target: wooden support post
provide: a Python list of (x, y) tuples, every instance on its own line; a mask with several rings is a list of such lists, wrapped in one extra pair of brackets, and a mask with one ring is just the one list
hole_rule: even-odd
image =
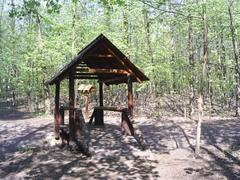
[[(95, 110), (95, 125), (104, 125), (104, 114), (103, 110), (99, 109), (100, 110)], [(99, 105), (102, 106), (103, 106), (103, 84), (101, 81), (99, 84)]]
[(60, 89), (60, 83), (58, 83), (60, 82), (56, 83), (55, 96), (55, 101), (54, 116), (54, 127), (55, 139), (59, 139), (59, 120), (60, 116), (59, 111), (59, 105)]
[(127, 84), (128, 86), (128, 106), (129, 114), (132, 118), (133, 114), (133, 95), (132, 80), (130, 75), (128, 78)]
[(121, 116), (121, 130), (123, 134), (128, 135), (134, 136), (134, 129), (132, 123), (128, 117), (128, 113), (126, 112), (129, 110), (123, 110)]
[(75, 129), (74, 114), (74, 105), (75, 97), (74, 82), (74, 77), (73, 75), (69, 75), (69, 122), (70, 138), (71, 140), (75, 140)]
[(64, 108), (65, 107), (61, 106), (59, 111), (60, 115), (60, 119), (59, 123), (60, 125), (64, 125)]
[(103, 106), (103, 84), (101, 81), (99, 84), (99, 105), (102, 106)]

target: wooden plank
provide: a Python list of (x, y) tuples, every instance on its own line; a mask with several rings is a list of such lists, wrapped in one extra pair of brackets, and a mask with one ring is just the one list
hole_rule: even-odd
[(73, 69), (80, 63), (81, 63), (84, 58), (84, 56), (86, 56), (94, 51), (98, 48), (97, 44), (94, 42), (96, 42), (100, 39), (102, 39), (102, 37), (98, 36), (100, 37), (98, 37), (84, 48), (82, 49), (74, 59), (61, 70), (51, 78), (47, 83), (51, 85), (58, 82), (66, 78), (67, 74), (72, 72)]
[(74, 110), (74, 111), (80, 108), (71, 107), (67, 106), (63, 106), (61, 107), (65, 110)]
[[(120, 59), (119, 56), (115, 54), (115, 52), (109, 47), (104, 44), (103, 44), (108, 51), (115, 56), (115, 57), (118, 61), (120, 63), (127, 68), (127, 69), (129, 73), (130, 74), (134, 75), (137, 81), (141, 83), (142, 82), (140, 78), (136, 76), (133, 72), (128, 66), (128, 65), (125, 64), (125, 61), (124, 63), (122, 59), (121, 61), (121, 57)], [(127, 58), (125, 59), (129, 61)], [(114, 48), (116, 47), (114, 46), (113, 46)]]
[(55, 139), (59, 139), (59, 120), (60, 116), (59, 111), (59, 105), (60, 89), (60, 83), (56, 83), (55, 96), (55, 101), (54, 116), (54, 127)]
[(77, 67), (76, 69), (76, 73), (74, 74), (86, 72), (86, 73), (101, 74), (126, 74), (126, 75), (130, 74), (129, 72), (123, 69), (105, 69), (89, 68)]
[(111, 54), (92, 54), (88, 56), (86, 56), (90, 58), (93, 57), (107, 58), (111, 58), (114, 56)]
[[(83, 49), (70, 63), (65, 66), (47, 82), (51, 85), (60, 81), (66, 78), (66, 76), (74, 70), (80, 64), (84, 62), (85, 63), (90, 67), (95, 67), (104, 68), (113, 67), (117, 69), (126, 69), (129, 73), (133, 73), (134, 71), (134, 75), (137, 81), (140, 82), (145, 80), (149, 80), (134, 64), (130, 62), (128, 58), (115, 46), (114, 46), (105, 36), (101, 35), (98, 37)], [(91, 57), (92, 54), (94, 58), (95, 54), (97, 59), (96, 61), (91, 61), (93, 60), (88, 57)], [(103, 49), (100, 51), (99, 50), (99, 49)], [(105, 59), (104, 63), (102, 60), (104, 60)], [(111, 60), (110, 59), (115, 59), (113, 60), (115, 61)], [(103, 50), (105, 51), (101, 52)]]
[(99, 82), (104, 83), (109, 83), (118, 81), (125, 80), (126, 79), (127, 81), (128, 76), (119, 76), (121, 77), (110, 78), (112, 79), (99, 80)]
[(83, 63), (79, 64), (78, 64), (76, 68), (87, 68), (88, 67), (87, 64)]
[(95, 76), (97, 77), (87, 76), (74, 76), (74, 79), (99, 79), (99, 77)]
[(111, 111), (122, 112), (126, 110), (126, 108), (112, 107), (96, 106), (98, 107), (94, 107), (94, 109), (102, 110)]
[[(93, 75), (97, 75), (100, 73), (94, 73), (82, 72), (78, 71), (77, 73), (76, 71), (74, 75), (77, 76), (86, 76), (89, 77), (87, 76), (92, 77)], [(96, 77), (98, 76), (93, 76)]]
[(134, 73), (135, 77), (136, 75), (136, 80), (139, 82), (146, 81), (150, 79), (144, 75), (129, 59), (115, 46), (110, 40), (105, 37), (104, 38), (105, 43), (106, 45), (104, 46), (109, 47), (110, 50), (112, 50), (114, 56), (115, 56), (121, 60), (125, 65), (126, 66), (131, 70), (131, 73), (135, 72)]
[(75, 140), (75, 130), (74, 115), (74, 104), (75, 96), (74, 83), (74, 79), (73, 75), (69, 75), (69, 122), (70, 138), (71, 140)]
[(97, 61), (89, 60), (85, 60), (85, 62), (88, 66), (89, 68), (102, 69), (122, 69), (126, 70), (127, 68), (114, 59), (115, 60), (110, 61), (102, 59), (101, 61), (97, 60), (99, 61), (95, 60)]
[(108, 74), (102, 75), (104, 74), (101, 74), (97, 75), (74, 75), (74, 78), (77, 79), (100, 79), (98, 80), (105, 79), (111, 79), (109, 78), (120, 76), (118, 75)]

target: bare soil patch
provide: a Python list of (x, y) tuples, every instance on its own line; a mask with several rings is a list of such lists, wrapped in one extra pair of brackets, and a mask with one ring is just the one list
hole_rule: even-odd
[(156, 119), (144, 117), (138, 117), (134, 118), (136, 127), (140, 129), (145, 139), (148, 149), (142, 152), (134, 138), (121, 135), (120, 126), (120, 115), (116, 113), (111, 114), (105, 118), (105, 127), (90, 127), (91, 131), (91, 149), (94, 153), (90, 159), (81, 154), (70, 152), (67, 148), (59, 149), (59, 143), (54, 141), (53, 132), (53, 116), (48, 116), (34, 117), (22, 112), (25, 116), (14, 116), (14, 110), (9, 118), (2, 111), (0, 118), (0, 179), (70, 179), (74, 178), (89, 179), (197, 179), (240, 179), (239, 147), (240, 131), (240, 126), (239, 119), (233, 118), (212, 118), (203, 122), (202, 147), (201, 157), (195, 158), (193, 151), (196, 125), (194, 121), (189, 119), (185, 120), (181, 117), (163, 117)]

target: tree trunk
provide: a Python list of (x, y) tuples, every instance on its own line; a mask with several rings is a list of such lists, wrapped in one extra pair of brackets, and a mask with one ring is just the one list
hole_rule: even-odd
[(156, 94), (155, 83), (155, 79), (154, 62), (153, 53), (152, 48), (150, 36), (150, 27), (149, 12), (146, 7), (143, 9), (144, 21), (144, 26), (146, 37), (145, 36), (146, 40), (148, 56), (150, 59), (150, 64), (152, 68), (152, 80), (150, 84), (150, 93), (148, 93), (152, 95), (153, 102), (154, 100), (155, 102)]
[(72, 58), (74, 57), (75, 53), (76, 36), (76, 30), (75, 30), (77, 15), (77, 1), (73, 1), (72, 8), (73, 17), (72, 18)]
[[(15, 86), (16, 86), (14, 82), (13, 81), (17, 76), (17, 68), (15, 63), (17, 62), (15, 62), (11, 64), (11, 70), (10, 85), (11, 89), (12, 103), (11, 105), (14, 106), (16, 105)], [(11, 20), (11, 27), (12, 35), (15, 35), (16, 27), (16, 21), (15, 17), (12, 17)], [(12, 56), (13, 60), (16, 60), (16, 49), (15, 42), (13, 42), (12, 52)], [(14, 0), (11, 0), (11, 5), (13, 9), (15, 8), (15, 4)]]
[(37, 12), (36, 16), (36, 20), (35, 18), (36, 24), (36, 30), (37, 36), (38, 46), (38, 50), (40, 54), (42, 49), (43, 44), (42, 39), (41, 24), (40, 16)]
[(50, 113), (51, 111), (51, 107), (50, 92), (49, 85), (44, 83), (44, 92), (45, 98), (44, 102), (45, 110), (46, 113)]
[(194, 112), (194, 106), (195, 92), (195, 88), (194, 84), (195, 80), (195, 74), (194, 72), (195, 64), (193, 52), (193, 35), (192, 24), (192, 20), (189, 14), (188, 23), (188, 55), (188, 59), (190, 67), (191, 75), (190, 79), (189, 80), (190, 97), (189, 100), (190, 110), (189, 114), (192, 118), (192, 116)]
[(129, 47), (129, 45), (131, 41), (130, 33), (129, 32), (129, 25), (128, 14), (129, 16), (128, 12), (128, 8), (126, 4), (125, 6), (125, 10), (123, 12), (123, 19), (124, 31), (125, 29), (124, 34), (124, 38), (126, 42), (128, 49)]
[(106, 27), (109, 32), (111, 32), (111, 15), (110, 17), (111, 13), (111, 7), (110, 3), (106, 3), (105, 5), (104, 3), (104, 22)]
[(206, 7), (206, 0), (203, 0), (203, 22), (204, 29), (203, 30), (203, 58), (201, 64), (202, 64), (201, 69), (200, 84), (200, 88), (198, 102), (198, 118), (197, 129), (196, 140), (196, 144), (195, 151), (196, 155), (199, 155), (200, 151), (200, 144), (201, 130), (201, 126), (203, 115), (203, 110), (204, 106), (203, 102), (204, 94), (204, 88), (206, 73), (206, 68), (208, 60), (208, 27)]
[[(46, 84), (46, 81), (48, 77), (47, 70), (46, 66), (43, 66), (42, 69), (43, 76), (42, 80), (43, 92), (44, 110), (46, 113), (50, 113), (51, 111), (50, 93), (50, 90), (48, 84)], [(38, 52), (41, 56), (42, 59), (44, 59), (44, 56), (42, 52), (43, 44), (41, 28), (41, 21), (40, 16), (37, 12), (36, 14), (36, 31), (38, 39)], [(41, 99), (37, 97), (40, 94), (36, 94), (37, 99), (36, 103), (37, 107), (39, 103), (38, 101), (42, 100)], [(38, 78), (39, 77), (35, 77), (38, 79), (35, 79), (37, 83), (39, 81)]]
[(219, 77), (221, 80), (221, 87), (223, 95), (223, 100), (221, 104), (222, 109), (227, 103), (226, 98), (226, 92), (224, 86), (225, 83), (226, 85), (226, 76), (227, 72), (226, 63), (226, 49), (224, 43), (224, 37), (222, 23), (221, 21), (218, 23), (221, 30), (220, 33), (219, 42), (220, 40), (219, 50), (220, 66), (221, 67), (220, 70)]
[(1, 8), (0, 11), (1, 9), (0, 14), (0, 53), (1, 55), (3, 50), (2, 47), (3, 49), (2, 44), (3, 44), (2, 39), (3, 35), (2, 37), (2, 28), (3, 30), (2, 25), (3, 27), (2, 23), (3, 15), (3, 11), (5, 3), (5, 0), (3, 0), (2, 4), (1, 2), (2, 6)]
[(232, 12), (231, 8), (233, 4), (233, 1), (231, 0), (227, 0), (228, 7), (228, 11), (230, 23), (231, 36), (232, 40), (233, 51), (235, 63), (235, 79), (236, 83), (235, 90), (235, 115), (238, 117), (240, 114), (240, 105), (239, 101), (240, 95), (240, 77), (239, 66), (238, 57), (236, 37), (235, 28), (233, 24), (233, 19)]

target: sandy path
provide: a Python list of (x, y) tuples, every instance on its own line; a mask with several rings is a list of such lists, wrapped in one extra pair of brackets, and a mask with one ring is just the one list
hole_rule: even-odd
[[(91, 158), (87, 158), (80, 154), (74, 154), (65, 149), (61, 149), (56, 146), (50, 146), (47, 142), (52, 136), (52, 116), (36, 117), (28, 117), (24, 115), (25, 119), (20, 116), (8, 118), (5, 115), (0, 121), (0, 179), (46, 179), (70, 179), (74, 178), (89, 179), (194, 179), (240, 179), (239, 160), (229, 157), (221, 151), (223, 149), (228, 150), (233, 144), (237, 144), (239, 137), (240, 128), (238, 120), (212, 120), (211, 123), (205, 122), (203, 126), (204, 131), (203, 134), (204, 143), (201, 158), (195, 158), (191, 146), (194, 142), (194, 137), (195, 123), (190, 120), (186, 121), (180, 118), (175, 118), (149, 119), (145, 117), (135, 118), (136, 126), (142, 131), (149, 149), (142, 152), (133, 138), (122, 136), (120, 132), (120, 118), (119, 114), (113, 114), (105, 119), (105, 126), (102, 128), (91, 127), (91, 146), (94, 154)], [(19, 151), (18, 148), (24, 145), (29, 145), (29, 148)], [(224, 126), (225, 130), (222, 130)]]

